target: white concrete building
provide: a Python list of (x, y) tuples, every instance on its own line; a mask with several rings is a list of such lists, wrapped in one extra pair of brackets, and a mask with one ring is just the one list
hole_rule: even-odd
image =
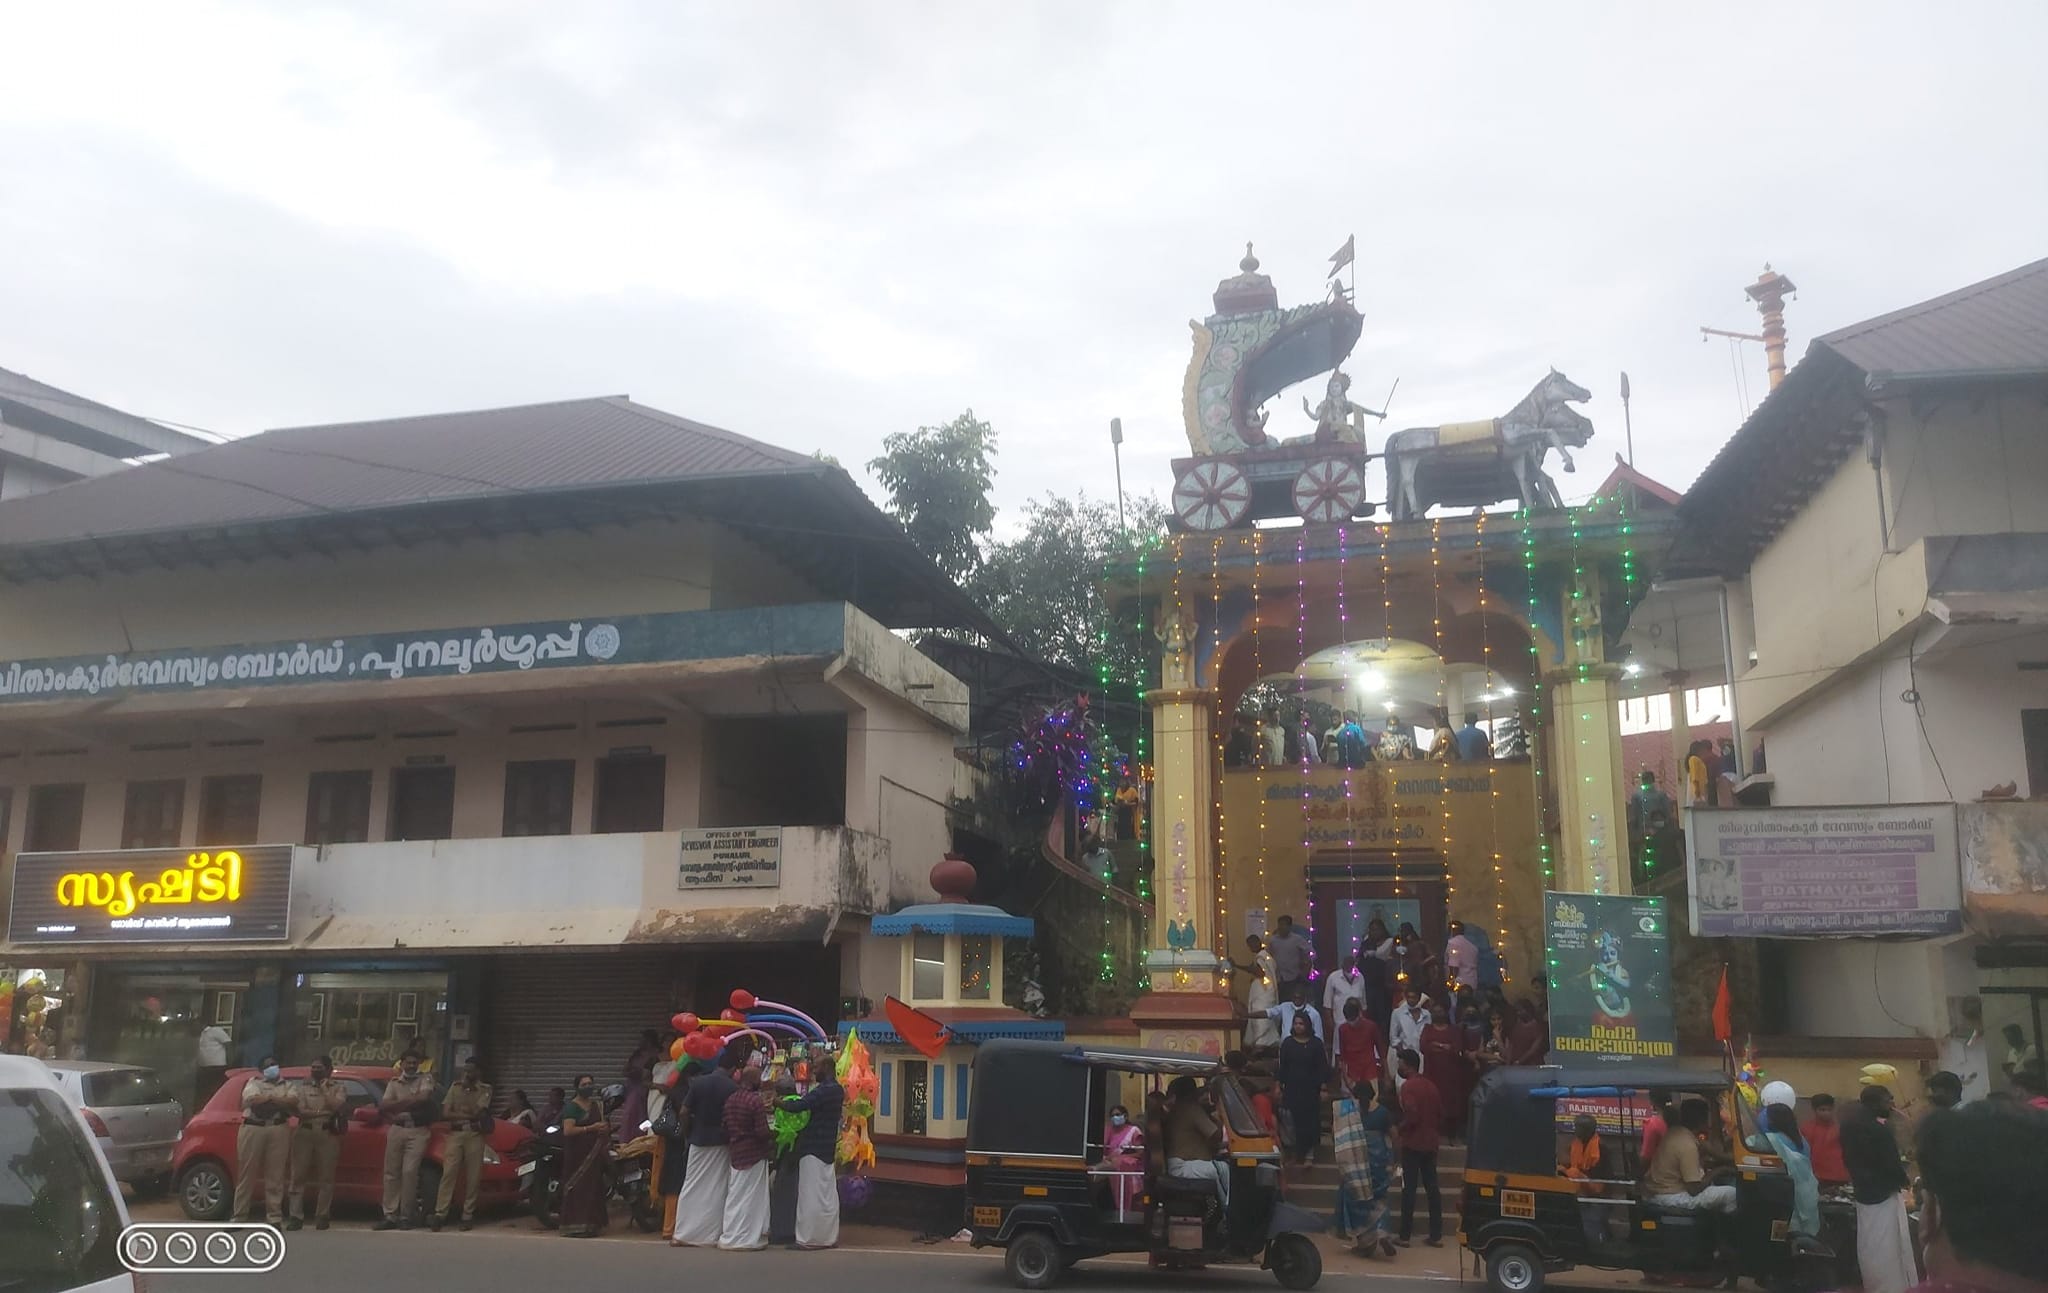
[[(616, 398), (275, 432), (0, 505), (0, 804), (13, 900), (0, 960), (11, 984), (36, 971), (50, 984), (59, 1047), (190, 1073), (196, 1031), (218, 1019), (235, 1033), (234, 1060), (326, 1053), (374, 1063), (415, 1041), (441, 1062), (481, 1047), (502, 1090), (566, 1084), (580, 1067), (615, 1075), (640, 1034), (682, 1008), (714, 1013), (735, 986), (833, 1018), (841, 996), (885, 993), (897, 978), (894, 942), (862, 956), (868, 916), (932, 896), (926, 876), (948, 847), (955, 739), (967, 721), (967, 689), (892, 629), (983, 625), (979, 613), (837, 467)], [(229, 904), (179, 903), (188, 855), (203, 875), (227, 849), (239, 857), (241, 894)], [(170, 869), (128, 913), (110, 886), (131, 873), (135, 893)], [(18, 1001), (8, 1048), (23, 1048)]]
[[(1946, 904), (1960, 910), (1959, 932), (1916, 938), (1794, 937), (1770, 944), (1766, 980), (1781, 985), (1778, 1026), (1786, 1035), (1844, 1039), (1844, 1055), (1883, 1051), (1937, 1065), (1988, 1064), (1990, 1085), (2001, 1085), (2007, 1024), (2038, 1048), (2048, 1019), (2048, 260), (1822, 337), (1722, 451), (1682, 504), (1689, 527), (1673, 563), (1726, 577), (1738, 729), (1765, 746), (1773, 805), (1957, 805), (1959, 873)], [(1948, 1038), (1971, 998), (1981, 1001), (1989, 1061), (1966, 1060)]]

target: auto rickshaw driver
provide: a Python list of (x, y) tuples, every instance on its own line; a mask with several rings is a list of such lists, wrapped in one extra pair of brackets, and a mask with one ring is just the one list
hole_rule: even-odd
[(1168, 1088), (1171, 1101), (1166, 1120), (1166, 1157), (1168, 1175), (1181, 1179), (1213, 1181), (1226, 1217), (1229, 1209), (1229, 1164), (1220, 1157), (1226, 1147), (1223, 1130), (1211, 1113), (1200, 1085), (1193, 1076), (1184, 1074), (1173, 1079)]
[(1686, 1099), (1678, 1109), (1679, 1124), (1666, 1135), (1644, 1180), (1644, 1193), (1649, 1203), (1668, 1211), (1715, 1215), (1717, 1253), (1729, 1249), (1724, 1226), (1717, 1219), (1734, 1215), (1737, 1209), (1737, 1188), (1732, 1184), (1714, 1182), (1708, 1171), (1710, 1150), (1704, 1149), (1700, 1141), (1709, 1131), (1711, 1116), (1706, 1101)]

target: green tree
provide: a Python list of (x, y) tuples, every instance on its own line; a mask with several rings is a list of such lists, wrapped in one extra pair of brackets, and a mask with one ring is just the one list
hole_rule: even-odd
[(893, 433), (883, 440), (883, 454), (868, 464), (889, 495), (888, 510), (903, 524), (912, 542), (955, 581), (965, 583), (981, 564), (981, 546), (991, 533), (995, 511), (989, 496), (995, 472), (996, 431), (969, 409), (945, 425), (920, 427), (915, 433)]
[(1122, 615), (1106, 603), (1101, 586), (1110, 565), (1128, 565), (1156, 547), (1165, 530), (1165, 512), (1156, 499), (1146, 495), (1128, 507), (1126, 527), (1119, 529), (1115, 503), (1078, 493), (1071, 498), (1052, 495), (1025, 504), (1026, 525), (1018, 537), (990, 544), (969, 587), (995, 620), (1026, 653), (1055, 664), (1091, 673), (1107, 666), (1111, 684), (1137, 684), (1157, 648), (1141, 630), (1135, 609)]

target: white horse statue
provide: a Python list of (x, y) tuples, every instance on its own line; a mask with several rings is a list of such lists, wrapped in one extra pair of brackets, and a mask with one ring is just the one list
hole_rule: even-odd
[(1515, 496), (1531, 511), (1563, 506), (1555, 485), (1542, 466), (1552, 447), (1560, 453), (1567, 473), (1576, 470), (1569, 450), (1585, 446), (1593, 434), (1592, 424), (1569, 405), (1591, 399), (1591, 394), (1553, 368), (1520, 403), (1499, 419), (1402, 430), (1388, 436), (1384, 453), (1393, 521), (1420, 519), (1431, 505), (1482, 507)]

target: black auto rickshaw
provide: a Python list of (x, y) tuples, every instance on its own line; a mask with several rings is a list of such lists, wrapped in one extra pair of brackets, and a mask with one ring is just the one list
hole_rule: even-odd
[[(1547, 1275), (1585, 1266), (1732, 1282), (1743, 1275), (1776, 1290), (1833, 1288), (1834, 1254), (1823, 1243), (1790, 1232), (1794, 1188), (1781, 1159), (1749, 1147), (1762, 1142), (1744, 1100), (1734, 1097), (1731, 1080), (1713, 1071), (1609, 1066), (1600, 1068), (1510, 1067), (1489, 1072), (1474, 1092), (1459, 1241), (1483, 1260), (1492, 1293), (1540, 1293)], [(1729, 1164), (1719, 1174), (1738, 1191), (1734, 1214), (1662, 1209), (1646, 1201), (1639, 1183), (1649, 1164), (1640, 1162), (1641, 1101), (1653, 1089), (1706, 1100), (1725, 1136)], [(1600, 1122), (1608, 1175), (1584, 1182), (1562, 1174), (1573, 1114), (1590, 1111)]]
[[(1230, 1262), (1256, 1262), (1289, 1289), (1312, 1289), (1321, 1277), (1321, 1256), (1310, 1234), (1324, 1225), (1319, 1218), (1280, 1200), (1280, 1155), (1240, 1086), (1213, 1057), (1052, 1041), (992, 1040), (979, 1047), (974, 1063), (966, 1142), (968, 1220), (974, 1246), (1005, 1247), (1008, 1273), (1020, 1288), (1046, 1288), (1073, 1262), (1115, 1253), (1148, 1253), (1154, 1267), (1183, 1268)], [(1157, 1117), (1146, 1120), (1146, 1164), (1142, 1173), (1119, 1171), (1104, 1148), (1111, 1107), (1144, 1108), (1137, 1086), (1156, 1092), (1180, 1076), (1202, 1082), (1227, 1141), (1228, 1207), (1215, 1182), (1171, 1177), (1165, 1169), (1165, 1128)]]

